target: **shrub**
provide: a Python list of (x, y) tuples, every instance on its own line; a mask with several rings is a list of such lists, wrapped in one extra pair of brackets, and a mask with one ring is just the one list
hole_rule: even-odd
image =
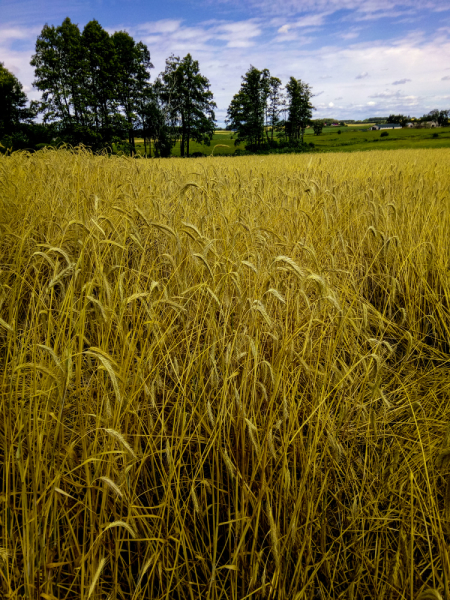
[(380, 137), (385, 137), (389, 135), (389, 133), (385, 131), (383, 131), (382, 133), (381, 131)]

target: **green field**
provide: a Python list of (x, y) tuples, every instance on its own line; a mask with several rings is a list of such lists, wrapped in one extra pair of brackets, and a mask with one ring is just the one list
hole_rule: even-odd
[[(341, 127), (325, 127), (319, 136), (314, 135), (312, 127), (305, 131), (305, 141), (314, 143), (317, 151), (332, 151), (347, 152), (376, 149), (381, 150), (420, 148), (443, 148), (450, 147), (450, 127), (430, 129), (409, 129), (387, 130), (388, 136), (381, 137), (382, 132), (369, 130), (370, 124)], [(233, 154), (236, 148), (234, 144), (235, 138), (231, 132), (220, 130), (216, 130), (210, 145), (198, 144), (194, 142), (190, 142), (190, 153), (199, 152), (208, 155), (228, 155)], [(144, 153), (143, 139), (136, 140), (137, 152)], [(178, 142), (171, 153), (175, 156), (180, 156), (180, 145)], [(240, 148), (245, 148), (242, 143)]]

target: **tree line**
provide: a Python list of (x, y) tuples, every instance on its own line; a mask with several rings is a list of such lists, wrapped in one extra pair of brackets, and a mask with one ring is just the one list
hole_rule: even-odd
[[(153, 68), (148, 47), (123, 30), (110, 34), (95, 20), (88, 22), (82, 30), (67, 17), (60, 26), (45, 25), (37, 39), (31, 63), (35, 72), (34, 86), (41, 92), (41, 100), (29, 103), (19, 80), (0, 63), (0, 143), (5, 147), (16, 149), (62, 142), (75, 146), (81, 144), (96, 150), (113, 149), (132, 154), (136, 152), (135, 137), (143, 137), (145, 156), (169, 156), (175, 144), (179, 141), (181, 156), (189, 156), (192, 141), (209, 145), (216, 127), (215, 104), (209, 81), (200, 71), (199, 63), (188, 54), (183, 58), (172, 55), (166, 60), (165, 68), (152, 83), (149, 75)], [(242, 78), (240, 89), (233, 97), (227, 111), (226, 126), (233, 131), (236, 146), (244, 143), (247, 150), (254, 151), (285, 147), (304, 148), (304, 134), (306, 126), (313, 125), (315, 135), (320, 135), (324, 122), (312, 119), (312, 89), (308, 83), (291, 76), (286, 86), (266, 69), (260, 70), (251, 65)], [(436, 110), (423, 117), (447, 124), (449, 112)], [(390, 115), (387, 121), (403, 123), (411, 118), (401, 115)]]
[[(37, 39), (31, 63), (35, 72), (34, 87), (41, 92), (41, 100), (29, 103), (18, 79), (0, 63), (0, 140), (14, 148), (31, 146), (56, 140), (73, 145), (83, 144), (95, 150), (115, 147), (131, 154), (136, 152), (135, 137), (143, 137), (145, 155), (169, 156), (174, 145), (179, 140), (181, 156), (190, 156), (190, 141), (209, 144), (216, 128), (215, 104), (209, 81), (200, 71), (199, 64), (189, 53), (183, 58), (172, 55), (166, 60), (165, 70), (151, 83), (150, 72), (153, 67), (148, 48), (144, 43), (135, 41), (129, 33), (121, 30), (110, 35), (95, 19), (86, 24), (82, 30), (67, 17), (60, 26), (45, 25)], [(242, 78), (240, 90), (234, 95), (227, 112), (227, 125), (236, 132), (235, 145), (243, 143), (250, 149), (276, 145), (276, 137), (282, 137), (287, 144), (302, 145), (304, 131), (312, 116), (311, 86), (292, 76), (283, 91), (281, 79), (271, 76), (267, 68), (261, 71), (252, 66)]]

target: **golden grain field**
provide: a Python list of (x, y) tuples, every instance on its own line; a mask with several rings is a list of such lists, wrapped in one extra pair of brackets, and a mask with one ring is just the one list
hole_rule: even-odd
[(0, 157), (0, 597), (10, 599), (109, 600), (379, 599), (450, 598), (450, 149), (230, 158), (139, 160), (60, 150)]

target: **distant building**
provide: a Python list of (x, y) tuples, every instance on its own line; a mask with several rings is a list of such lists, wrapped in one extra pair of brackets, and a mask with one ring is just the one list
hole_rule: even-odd
[(416, 121), (414, 122), (410, 122), (406, 124), (406, 127), (411, 128), (434, 128), (439, 127), (439, 124), (435, 121)]
[(370, 130), (375, 130), (394, 129), (401, 129), (403, 125), (396, 123), (383, 123), (385, 124), (380, 124), (372, 126)]

